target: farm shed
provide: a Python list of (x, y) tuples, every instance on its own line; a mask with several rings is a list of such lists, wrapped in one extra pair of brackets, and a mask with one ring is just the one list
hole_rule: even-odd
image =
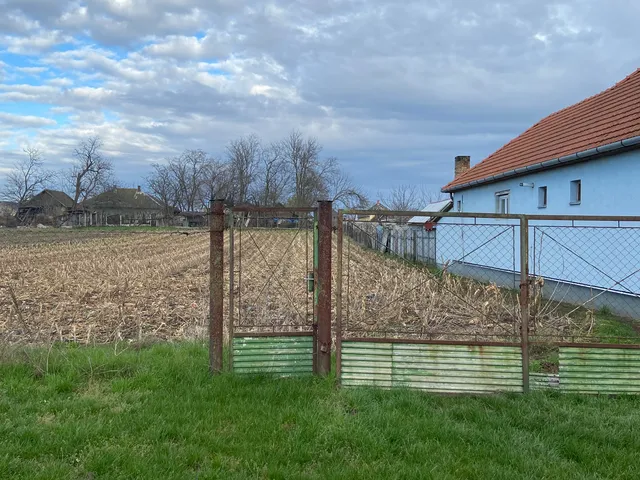
[(191, 227), (195, 228), (207, 226), (208, 224), (208, 212), (180, 212), (177, 216), (175, 221), (175, 225), (185, 227)]
[(117, 187), (84, 201), (81, 206), (82, 211), (76, 214), (75, 219), (76, 225), (89, 226), (128, 226), (139, 225), (162, 226), (168, 223), (166, 209), (160, 201), (142, 191), (140, 187), (136, 188), (121, 188)]
[(45, 189), (18, 207), (18, 219), (23, 223), (32, 223), (55, 224), (64, 220), (68, 215), (69, 210), (73, 207), (73, 199), (63, 192), (49, 189)]

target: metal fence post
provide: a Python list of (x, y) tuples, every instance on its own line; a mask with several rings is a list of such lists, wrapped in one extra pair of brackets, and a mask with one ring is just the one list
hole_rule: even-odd
[(235, 304), (235, 267), (234, 256), (235, 252), (234, 237), (234, 218), (233, 213), (231, 210), (228, 215), (229, 241), (228, 263), (229, 275), (228, 320), (228, 327), (227, 331), (228, 337), (227, 343), (228, 347), (228, 370), (233, 372), (233, 348), (234, 326)]
[(210, 294), (209, 347), (209, 364), (210, 372), (216, 374), (221, 372), (223, 367), (223, 312), (224, 264), (223, 260), (224, 248), (224, 200), (218, 199), (212, 201), (210, 231)]
[(529, 240), (528, 217), (524, 216), (520, 216), (520, 300), (521, 322), (521, 338), (522, 360), (523, 393), (529, 393), (529, 296), (529, 279), (528, 270)]
[(317, 372), (321, 375), (327, 375), (331, 369), (331, 286), (332, 226), (332, 201), (319, 201), (318, 216), (318, 259), (316, 287), (317, 291), (316, 298), (317, 304), (316, 308), (318, 329), (318, 364)]
[(338, 210), (336, 229), (337, 239), (337, 254), (336, 277), (336, 375), (339, 381), (341, 373), (342, 330), (342, 294), (343, 272), (343, 217), (342, 210)]

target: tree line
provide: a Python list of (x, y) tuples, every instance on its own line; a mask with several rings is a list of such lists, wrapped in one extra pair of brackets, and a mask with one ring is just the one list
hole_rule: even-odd
[[(151, 171), (145, 178), (149, 191), (166, 207), (167, 211), (196, 211), (206, 209), (211, 198), (225, 198), (228, 203), (234, 205), (248, 204), (258, 206), (289, 206), (294, 207), (311, 206), (319, 199), (329, 199), (345, 207), (367, 207), (368, 201), (362, 190), (340, 167), (336, 157), (321, 157), (322, 145), (313, 137), (306, 137), (299, 131), (293, 130), (284, 139), (266, 144), (256, 134), (233, 139), (225, 148), (223, 157), (216, 157), (200, 149), (186, 149), (180, 155), (152, 164)], [(25, 148), (23, 157), (16, 162), (7, 176), (0, 192), (3, 199), (21, 205), (45, 188), (56, 185), (73, 199), (74, 209), (86, 199), (115, 187), (113, 162), (104, 155), (104, 146), (100, 137), (89, 137), (79, 143), (72, 153), (73, 162), (68, 169), (56, 171), (46, 168), (42, 151), (34, 147)]]
[(367, 205), (367, 199), (361, 188), (340, 167), (335, 157), (321, 158), (322, 147), (316, 138), (303, 136), (299, 131), (293, 130), (286, 138), (266, 144), (257, 136), (251, 135), (232, 140), (226, 147), (222, 158), (213, 157), (201, 150), (188, 150), (162, 163), (153, 164), (151, 173), (146, 180), (151, 192), (166, 205), (182, 211), (193, 211), (205, 207), (211, 198), (224, 198), (231, 205), (281, 206), (300, 207), (312, 206), (318, 199), (328, 199), (347, 207)]
[[(243, 136), (228, 142), (221, 157), (216, 157), (200, 149), (186, 149), (180, 154), (151, 165), (151, 170), (145, 178), (149, 192), (164, 205), (166, 214), (170, 216), (175, 211), (187, 212), (207, 210), (211, 198), (223, 198), (231, 205), (310, 207), (319, 199), (333, 200), (337, 208), (369, 208), (372, 204), (362, 189), (340, 166), (336, 157), (322, 157), (322, 146), (315, 137), (305, 136), (298, 130), (292, 130), (285, 138), (265, 144), (257, 135)], [(81, 141), (72, 151), (72, 163), (64, 170), (47, 169), (42, 151), (34, 147), (24, 148), (24, 155), (13, 165), (0, 189), (0, 198), (20, 206), (42, 190), (53, 186), (66, 192), (73, 200), (72, 211), (87, 199), (117, 187), (113, 162), (104, 155), (104, 145), (100, 137), (92, 136)], [(417, 210), (429, 203), (444, 197), (414, 185), (398, 185), (378, 194), (379, 203), (392, 210)]]

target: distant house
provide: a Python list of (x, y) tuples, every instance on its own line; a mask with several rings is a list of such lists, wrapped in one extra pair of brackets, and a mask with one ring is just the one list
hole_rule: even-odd
[(76, 213), (75, 224), (86, 226), (130, 226), (138, 225), (161, 226), (169, 223), (164, 214), (166, 210), (163, 204), (152, 196), (145, 193), (139, 188), (114, 188), (82, 202), (80, 208), (81, 212)]
[[(423, 209), (421, 211), (427, 214), (430, 213), (436, 213), (447, 212), (451, 210), (453, 202), (449, 199), (439, 201), (430, 203)], [(440, 218), (429, 215), (423, 215), (411, 217), (407, 223), (408, 225), (415, 226), (423, 227), (429, 222), (433, 222), (437, 223)]]
[[(360, 215), (357, 217), (357, 221), (362, 222), (378, 222), (387, 220), (387, 216), (382, 213), (380, 214)], [(385, 206), (378, 200), (374, 205), (369, 208), (369, 210), (373, 210), (382, 212), (390, 210)]]
[(58, 223), (66, 219), (69, 211), (73, 205), (73, 199), (64, 192), (50, 189), (46, 189), (41, 192), (19, 206), (18, 211), (18, 218), (23, 223), (34, 223), (53, 224)]

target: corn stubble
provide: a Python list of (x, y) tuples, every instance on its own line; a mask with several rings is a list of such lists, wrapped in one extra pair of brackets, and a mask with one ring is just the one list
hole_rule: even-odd
[[(5, 344), (50, 344), (57, 341), (87, 344), (125, 341), (203, 339), (206, 335), (209, 303), (209, 239), (207, 232), (107, 233), (99, 235), (94, 232), (43, 233), (36, 231), (18, 231), (0, 236), (0, 341)], [(388, 257), (363, 248), (344, 238), (343, 323), (345, 332), (371, 334), (383, 332), (390, 336), (430, 335), (434, 338), (453, 336), (518, 336), (520, 316), (516, 294), (491, 285), (467, 280)], [(307, 291), (307, 276), (313, 265), (312, 234), (307, 231), (260, 229), (235, 232), (234, 316), (236, 328), (246, 332), (308, 329), (313, 322), (313, 295)], [(556, 334), (582, 328), (567, 316), (548, 310), (543, 333)], [(227, 257), (225, 259), (225, 297), (229, 294)], [(228, 252), (229, 238), (225, 236), (225, 258)], [(225, 300), (225, 318), (230, 314)], [(334, 290), (337, 281), (333, 267)]]

